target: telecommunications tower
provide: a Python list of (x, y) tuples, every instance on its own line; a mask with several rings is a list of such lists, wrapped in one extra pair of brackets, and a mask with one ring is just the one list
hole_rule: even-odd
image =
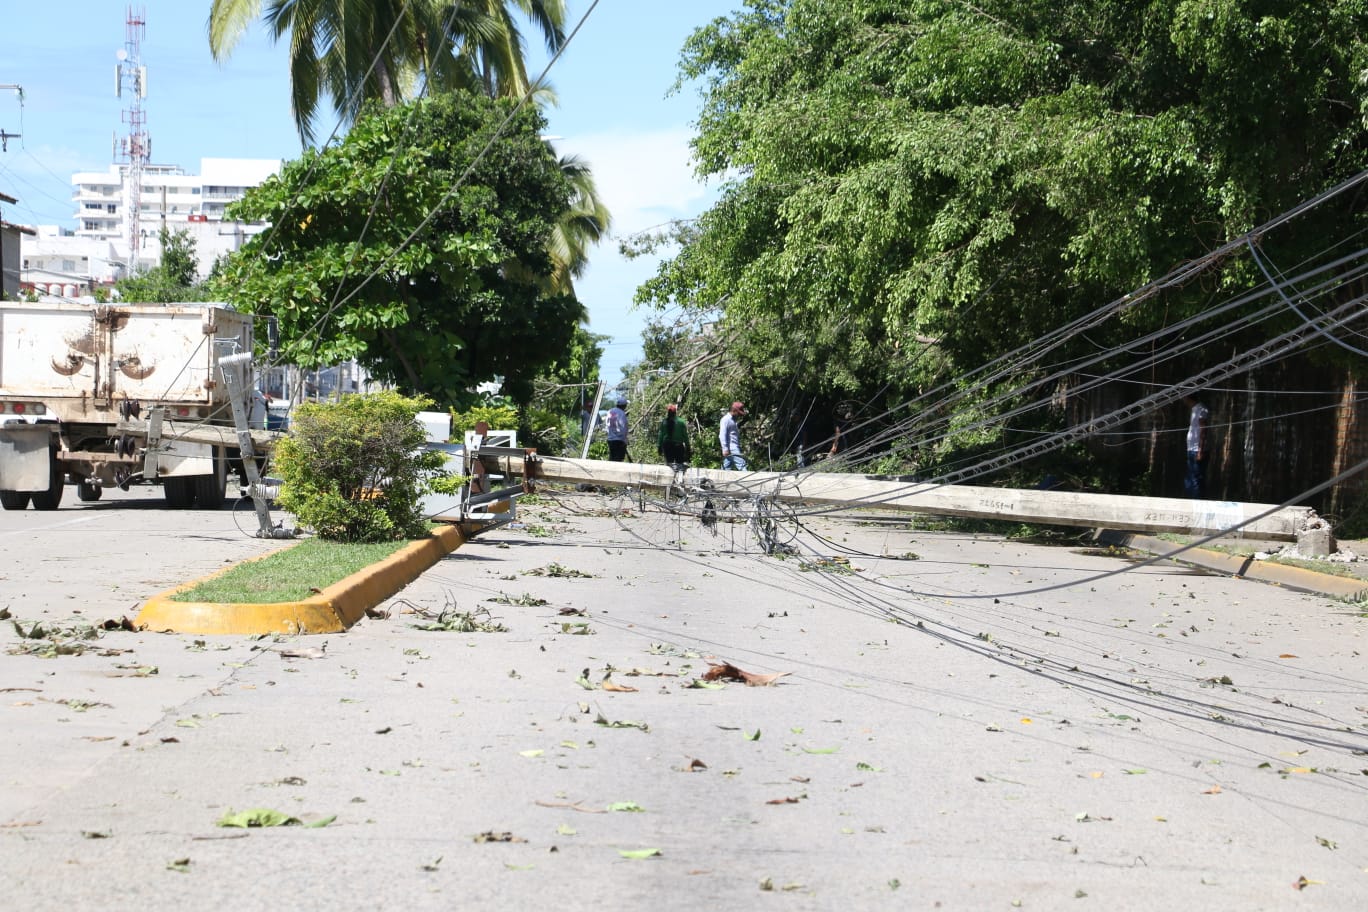
[(137, 272), (138, 252), (141, 240), (140, 231), (141, 197), (143, 168), (150, 160), (151, 141), (146, 126), (146, 115), (143, 107), (147, 86), (147, 71), (141, 60), (141, 43), (146, 26), (145, 12), (128, 6), (125, 46), (116, 52), (117, 63), (115, 76), (116, 96), (122, 98), (127, 94), (129, 105), (122, 113), (127, 135), (115, 139), (114, 150), (116, 161), (124, 165), (129, 249), (127, 273), (130, 277)]

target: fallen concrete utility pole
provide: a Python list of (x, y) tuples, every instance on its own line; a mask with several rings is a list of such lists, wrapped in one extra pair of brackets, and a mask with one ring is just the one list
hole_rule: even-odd
[[(970, 486), (887, 480), (857, 474), (744, 472), (687, 468), (680, 477), (669, 466), (536, 456), (524, 466), (511, 459), (505, 470), (510, 474), (532, 473), (530, 477), (565, 482), (664, 489), (708, 488), (722, 495), (769, 497), (782, 501), (853, 508), (865, 507), (930, 514), (1135, 531), (1204, 534), (1235, 529), (1251, 537), (1295, 541), (1306, 529), (1320, 524), (1313, 509), (1301, 507), (1274, 509), (1277, 505)], [(1271, 514), (1245, 524), (1252, 517), (1271, 510)]]

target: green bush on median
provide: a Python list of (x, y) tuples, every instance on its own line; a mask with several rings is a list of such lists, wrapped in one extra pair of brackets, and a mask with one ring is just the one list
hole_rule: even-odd
[(278, 502), (321, 538), (342, 542), (378, 542), (421, 537), (427, 532), (420, 502), (444, 464), (444, 454), (423, 450), (427, 435), (415, 416), (432, 405), (432, 401), (389, 391), (345, 397), (338, 403), (304, 403), (295, 411), (290, 435), (277, 448), (276, 468), (283, 482)]

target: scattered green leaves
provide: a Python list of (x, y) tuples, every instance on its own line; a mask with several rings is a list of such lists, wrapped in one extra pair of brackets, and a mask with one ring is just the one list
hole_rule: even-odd
[(553, 562), (544, 567), (524, 571), (525, 575), (555, 578), (594, 578), (595, 575), (572, 568), (566, 567), (556, 562)]

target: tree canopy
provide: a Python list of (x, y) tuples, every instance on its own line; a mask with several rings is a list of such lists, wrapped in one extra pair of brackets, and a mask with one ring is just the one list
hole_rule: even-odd
[(197, 282), (198, 266), (196, 256), (196, 242), (187, 229), (171, 230), (163, 226), (158, 234), (161, 247), (160, 264), (145, 271), (119, 280), (115, 286), (123, 300), (132, 302), (163, 303), (202, 301), (208, 299), (208, 291), (205, 285)]
[[(682, 247), (638, 293), (638, 300), (714, 313), (753, 393), (763, 397), (796, 387), (813, 396), (898, 399), (938, 378), (962, 373), (1203, 253), (1367, 166), (1368, 0), (1148, 0), (915, 0), (747, 0), (745, 9), (695, 31), (683, 50), (681, 80), (703, 79), (703, 102), (694, 148), (701, 173), (727, 180), (720, 201), (684, 234)], [(1346, 204), (1307, 221), (1283, 252), (1292, 263), (1348, 234), (1362, 217)], [(1252, 277), (1235, 269), (1161, 306), (1182, 308)], [(1158, 321), (1164, 314), (1140, 307), (1130, 321)]]
[(563, 355), (584, 313), (575, 296), (554, 291), (547, 242), (556, 218), (568, 208), (572, 190), (540, 134), (545, 125), (537, 111), (463, 91), (363, 114), (342, 143), (321, 152), (309, 151), (233, 206), (228, 217), (271, 223), (223, 267), (220, 286), (230, 300), (247, 310), (279, 318), (284, 360), (309, 368), (355, 358), (377, 377), (411, 393), (424, 393), (444, 403), (464, 403), (475, 384), (503, 375), (505, 391), (520, 403), (529, 400), (537, 371)]

